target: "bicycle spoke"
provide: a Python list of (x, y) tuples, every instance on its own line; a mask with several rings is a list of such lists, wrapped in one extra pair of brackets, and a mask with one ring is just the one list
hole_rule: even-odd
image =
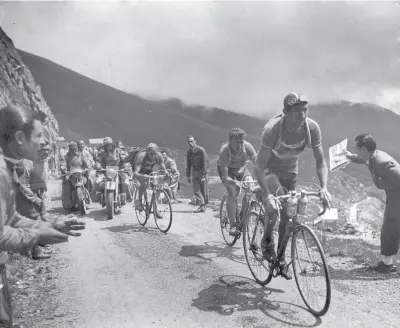
[(263, 258), (261, 246), (261, 242), (263, 235), (264, 231), (263, 224), (256, 212), (250, 212), (246, 218), (244, 222), (243, 233), (244, 233), (243, 240), (243, 245), (245, 253), (246, 260), (250, 270), (252, 274), (256, 281), (263, 285), (268, 284), (272, 277), (269, 270), (269, 264)]
[(238, 238), (229, 234), (231, 227), (227, 212), (226, 204), (227, 202), (227, 196), (224, 196), (224, 197), (221, 202), (220, 209), (220, 223), (222, 235), (225, 241), (225, 243), (229, 246), (234, 246)]
[(170, 229), (172, 222), (172, 209), (169, 197), (165, 190), (158, 190), (153, 193), (153, 200), (154, 204), (153, 213), (156, 224), (160, 231), (166, 233)]

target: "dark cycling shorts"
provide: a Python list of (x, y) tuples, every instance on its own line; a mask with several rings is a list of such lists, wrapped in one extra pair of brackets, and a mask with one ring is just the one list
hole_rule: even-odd
[[(250, 172), (247, 167), (244, 169), (239, 173), (239, 169), (228, 168), (228, 176), (233, 179), (238, 181), (242, 181), (243, 177), (248, 174), (250, 174), (250, 179), (251, 177), (251, 176)], [(221, 180), (222, 180), (222, 171), (220, 166), (217, 166), (218, 173)]]
[(287, 191), (295, 190), (296, 189), (297, 181), (297, 174), (293, 172), (289, 173), (275, 172), (267, 168), (265, 170), (265, 176), (272, 175), (272, 174), (277, 176), (280, 183)]
[(148, 170), (143, 170), (142, 168), (139, 172), (139, 174), (149, 175), (149, 174), (153, 172), (153, 170), (152, 169)]

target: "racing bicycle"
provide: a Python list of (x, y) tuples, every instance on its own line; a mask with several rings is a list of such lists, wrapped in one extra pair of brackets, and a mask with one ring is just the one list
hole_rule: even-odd
[[(251, 211), (245, 219), (243, 226), (243, 246), (247, 263), (252, 275), (259, 284), (266, 285), (274, 278), (281, 274), (279, 265), (284, 256), (287, 244), (291, 243), (291, 257), (288, 267), (292, 267), (297, 287), (304, 302), (311, 313), (317, 316), (321, 316), (327, 313), (331, 300), (331, 286), (329, 273), (322, 245), (311, 228), (305, 224), (299, 222), (297, 214), (289, 218), (281, 243), (278, 248), (277, 255), (270, 263), (264, 259), (261, 247), (261, 242), (264, 232), (265, 209), (262, 205), (258, 211)], [(299, 198), (305, 196), (308, 198), (316, 197), (322, 200), (322, 212), (317, 214), (319, 216), (323, 215), (330, 206), (328, 201), (321, 191), (313, 192), (307, 192), (303, 189), (301, 193), (296, 192), (295, 197)], [(288, 199), (291, 195), (286, 194), (274, 197), (278, 209), (278, 220), (281, 215), (280, 210), (285, 209)], [(311, 279), (313, 278), (320, 288), (319, 292), (313, 287), (309, 288)], [(306, 217), (311, 216), (307, 213)]]
[[(135, 211), (138, 222), (143, 226), (145, 226), (151, 214), (153, 214), (156, 225), (161, 232), (166, 233), (168, 232), (172, 224), (173, 215), (170, 197), (165, 189), (164, 179), (168, 174), (159, 174), (166, 171), (161, 170), (156, 172), (151, 172), (146, 182), (146, 191), (143, 193), (141, 202), (142, 206), (141, 207), (135, 206)], [(135, 204), (139, 197), (139, 188), (136, 188), (135, 195)], [(151, 195), (150, 202), (148, 200), (148, 188), (149, 186)]]
[[(240, 195), (243, 188), (244, 194), (241, 204), (237, 204), (236, 221), (236, 226), (239, 231), (242, 232), (243, 222), (245, 218), (249, 212), (256, 209), (258, 203), (252, 192), (252, 185), (259, 183), (252, 179), (251, 173), (246, 173), (243, 177), (241, 181), (239, 182), (240, 188), (238, 195)], [(227, 201), (227, 194), (222, 199), (220, 206), (220, 224), (222, 235), (226, 244), (231, 247), (235, 245), (240, 236), (233, 236), (229, 234), (231, 226), (229, 218), (228, 218), (226, 205)]]

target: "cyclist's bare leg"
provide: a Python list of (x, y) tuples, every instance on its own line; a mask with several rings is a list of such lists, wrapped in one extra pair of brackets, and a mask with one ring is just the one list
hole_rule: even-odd
[[(265, 225), (264, 234), (261, 246), (264, 252), (263, 254), (266, 259), (270, 261), (272, 257), (276, 256), (274, 242), (272, 234), (273, 233), (273, 229), (276, 223), (278, 213), (266, 213), (267, 217), (265, 221)], [(276, 175), (271, 174), (266, 177), (269, 189), (273, 195), (277, 195), (279, 196), (285, 193), (283, 188), (280, 188), (281, 184), (278, 179)], [(281, 218), (279, 225), (278, 250), (282, 241), (285, 231), (288, 218), (284, 210), (280, 210)], [(281, 274), (284, 278), (288, 280), (292, 278), (287, 266), (285, 259), (285, 249), (282, 256), (280, 263), (280, 270)]]
[(138, 188), (138, 196), (139, 196), (137, 200), (135, 201), (138, 202), (134, 205), (137, 206), (142, 206), (142, 196), (146, 190), (146, 181), (145, 177), (137, 175), (135, 177), (139, 183), (140, 184)]
[[(268, 240), (272, 240), (272, 235), (273, 229), (276, 223), (278, 215), (277, 213), (266, 213), (267, 217), (265, 221), (264, 234), (263, 238), (263, 242), (266, 242)], [(278, 177), (274, 174), (270, 174), (264, 178), (267, 180), (269, 191), (275, 196), (279, 188), (279, 190), (278, 195), (282, 195), (283, 193)]]
[(230, 222), (231, 229), (236, 226), (237, 203), (237, 197), (239, 192), (239, 188), (234, 187), (236, 186), (228, 185), (226, 188), (228, 193), (227, 200), (227, 212), (228, 218)]

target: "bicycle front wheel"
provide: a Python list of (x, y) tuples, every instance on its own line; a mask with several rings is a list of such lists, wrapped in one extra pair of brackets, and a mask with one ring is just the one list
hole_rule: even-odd
[(160, 231), (164, 233), (168, 232), (172, 224), (172, 220), (173, 216), (172, 208), (169, 196), (165, 190), (156, 190), (154, 197), (155, 197), (154, 202), (154, 209), (153, 213), (156, 225)]
[(243, 225), (243, 245), (246, 261), (251, 272), (255, 280), (260, 284), (264, 286), (270, 282), (272, 278), (272, 273), (269, 269), (270, 267), (269, 263), (263, 258), (263, 254), (261, 246), (261, 243), (264, 232), (264, 225), (263, 221), (256, 212), (250, 212), (244, 220)]
[(297, 286), (301, 296), (304, 302), (312, 314), (319, 316), (326, 314), (329, 308), (331, 300), (331, 286), (329, 274), (324, 253), (322, 246), (314, 232), (307, 225), (300, 225), (294, 230), (292, 238), (291, 253), (293, 270)]
[(142, 194), (142, 201), (141, 199), (142, 208), (137, 208), (136, 204), (139, 199), (139, 188), (137, 188), (135, 192), (134, 203), (135, 201), (135, 211), (138, 222), (143, 226), (146, 224), (149, 217), (148, 203), (146, 191)]

